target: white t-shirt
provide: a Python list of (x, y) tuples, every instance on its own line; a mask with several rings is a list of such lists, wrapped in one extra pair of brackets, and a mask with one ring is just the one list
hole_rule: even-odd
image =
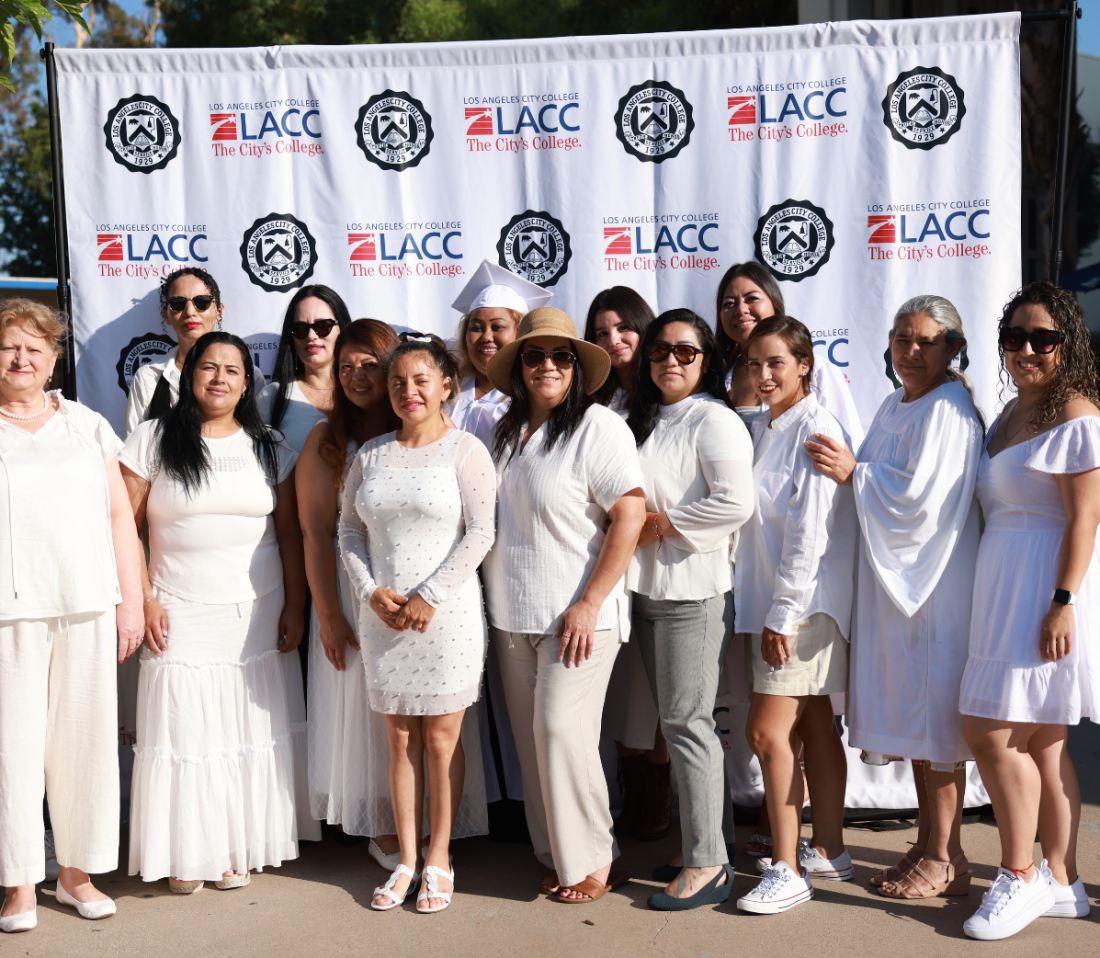
[[(226, 438), (204, 439), (213, 466), (202, 486), (189, 498), (181, 485), (161, 472), (157, 458), (157, 421), (141, 423), (126, 442), (119, 460), (141, 477), (151, 482), (147, 506), (150, 544), (150, 577), (157, 591), (204, 604), (224, 604), (249, 601), (275, 590), (282, 581), (282, 567), (272, 514), (276, 504), (275, 491), (253, 449), (252, 441), (242, 429)], [(283, 442), (279, 443), (277, 484), (285, 481), (299, 456)]]
[[(300, 453), (312, 428), (318, 423), (326, 419), (328, 415), (311, 404), (296, 379), (291, 385), (289, 392), (289, 401), (281, 423), (277, 428), (283, 435), (286, 442), (295, 452)], [(258, 395), (257, 403), (261, 418), (270, 425), (277, 395), (279, 384), (272, 381)]]
[(122, 601), (115, 564), (108, 484), (105, 465), (121, 453), (122, 444), (103, 416), (54, 392), (47, 395), (58, 398), (58, 408), (34, 435), (0, 417), (0, 620), (46, 618), (107, 611)]
[[(558, 440), (551, 451), (546, 451), (547, 424), (535, 431), (522, 451), (511, 457), (506, 451), (497, 464), (498, 504), (496, 542), (483, 567), (490, 622), (495, 628), (510, 632), (543, 634), (554, 633), (564, 612), (580, 598), (602, 549), (609, 511), (624, 494), (645, 486), (633, 435), (620, 417), (604, 406), (591, 405), (571, 438)], [(610, 593), (600, 610), (596, 630), (610, 630), (618, 624), (622, 641), (629, 635), (628, 605), (623, 577)], [(487, 442), (492, 449), (495, 433)]]

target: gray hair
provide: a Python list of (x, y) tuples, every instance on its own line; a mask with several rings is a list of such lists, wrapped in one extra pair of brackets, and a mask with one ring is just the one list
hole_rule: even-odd
[[(925, 294), (913, 297), (904, 302), (895, 314), (890, 334), (891, 340), (900, 321), (909, 316), (922, 314), (926, 315), (939, 325), (944, 332), (946, 342), (950, 345), (961, 343), (960, 355), (965, 351), (967, 344), (961, 316), (955, 306), (946, 297), (930, 294)], [(961, 383), (973, 397), (973, 389), (967, 377), (960, 371), (949, 364), (946, 373), (948, 377)]]

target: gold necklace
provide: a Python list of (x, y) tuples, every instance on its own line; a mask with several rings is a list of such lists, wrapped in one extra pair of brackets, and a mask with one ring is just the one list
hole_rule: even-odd
[(1014, 433), (1009, 434), (1009, 424), (1012, 416), (1019, 407), (1019, 401), (1012, 411), (1007, 418), (1005, 424), (1005, 429), (1006, 441), (1011, 442), (1014, 437), (1019, 434), (1021, 430), (1025, 427), (1030, 420), (1030, 415)]

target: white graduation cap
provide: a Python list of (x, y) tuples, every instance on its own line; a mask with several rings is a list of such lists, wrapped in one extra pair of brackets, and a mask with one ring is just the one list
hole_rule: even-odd
[(486, 259), (480, 265), (452, 304), (452, 308), (465, 315), (480, 307), (497, 307), (511, 309), (523, 314), (545, 305), (552, 299), (553, 293)]

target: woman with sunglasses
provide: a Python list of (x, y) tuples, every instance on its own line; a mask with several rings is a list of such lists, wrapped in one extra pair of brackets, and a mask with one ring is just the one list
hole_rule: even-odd
[(638, 537), (627, 581), (633, 596), (633, 638), (638, 644), (679, 785), (683, 867), (664, 890), (649, 897), (650, 908), (675, 912), (727, 901), (733, 880), (722, 822), (732, 816), (721, 741), (712, 712), (735, 617), (730, 574), (730, 541), (753, 510), (752, 446), (726, 399), (721, 366), (710, 325), (688, 309), (674, 309), (660, 315), (647, 327), (640, 344), (641, 358), (628, 422), (637, 443), (645, 482), (646, 520)]
[(871, 878), (885, 898), (909, 899), (968, 894), (972, 871), (961, 846), (961, 820), (966, 781), (965, 763), (973, 758), (964, 738), (958, 708), (960, 683), (965, 665), (979, 536), (979, 510), (974, 494), (984, 428), (964, 377), (950, 365), (966, 345), (961, 317), (948, 299), (924, 294), (906, 301), (896, 313), (889, 339), (893, 365), (903, 385), (881, 404), (856, 458), (842, 440), (818, 432), (805, 445), (817, 469), (853, 491), (864, 546), (857, 550), (856, 598), (853, 609), (849, 683), (849, 742), (863, 751), (866, 763), (880, 765), (903, 758), (911, 761), (920, 814), (917, 841), (901, 862)]
[[(175, 336), (178, 344), (167, 353), (163, 360), (140, 367), (134, 374), (128, 396), (124, 427), (126, 439), (141, 422), (162, 416), (178, 401), (180, 375), (189, 350), (205, 334), (221, 328), (225, 312), (217, 282), (206, 270), (196, 267), (182, 267), (162, 279), (159, 294), (162, 323), (166, 332), (170, 329)], [(262, 372), (255, 367), (254, 394), (259, 395), (265, 383)]]
[(484, 567), (491, 635), (499, 660), (505, 695), (521, 763), (526, 819), (537, 859), (550, 869), (539, 888), (566, 903), (592, 902), (629, 876), (609, 874), (617, 853), (598, 743), (604, 698), (620, 640), (629, 634), (628, 605), (623, 578), (644, 520), (643, 480), (632, 436), (620, 417), (590, 398), (606, 379), (611, 365), (605, 351), (578, 338), (573, 320), (560, 310), (544, 307), (525, 315), (516, 341), (502, 348), (488, 365), (491, 384), (512, 397), (511, 405), (490, 436), (498, 483), (497, 539)]
[[(1095, 362), (1081, 308), (1072, 293), (1044, 281), (1025, 286), (1005, 307), (999, 329), (1001, 361), (1018, 390), (991, 428), (978, 474), (977, 489), (986, 523), (978, 555), (967, 663), (960, 698), (965, 734), (991, 798), (1001, 841), (1000, 870), (977, 912), (963, 925), (967, 936), (984, 940), (1008, 938), (1042, 915), (1069, 918), (1088, 916), (1091, 904), (1077, 871), (1076, 847), (1081, 811), (1080, 787), (1067, 746), (1068, 728), (1087, 716), (1100, 723), (1100, 568), (1095, 539), (1100, 516), (1100, 409)], [(1033, 853), (1037, 830), (1044, 860), (1035, 868)]]
[(335, 346), (340, 333), (351, 321), (346, 305), (337, 293), (326, 285), (316, 284), (303, 287), (294, 295), (286, 310), (272, 380), (258, 396), (258, 407), (263, 420), (281, 432), (288, 445), (297, 452), (301, 451), (312, 428), (332, 412), (337, 378), (334, 374)]

